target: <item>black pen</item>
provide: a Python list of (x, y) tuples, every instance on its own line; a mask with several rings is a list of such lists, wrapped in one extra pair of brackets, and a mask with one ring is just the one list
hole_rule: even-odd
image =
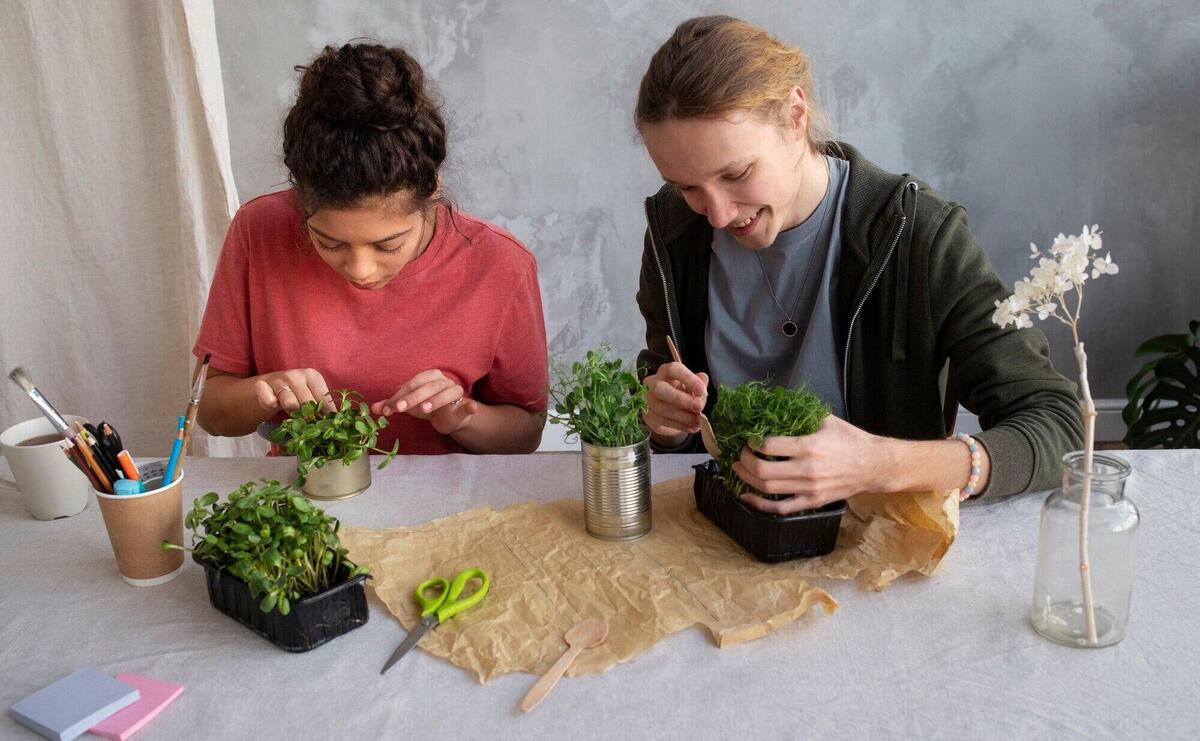
[(112, 482), (124, 477), (119, 463), (103, 444), (101, 437), (96, 427), (89, 422), (84, 425), (86, 436), (85, 442), (90, 446), (97, 461), (108, 478)]

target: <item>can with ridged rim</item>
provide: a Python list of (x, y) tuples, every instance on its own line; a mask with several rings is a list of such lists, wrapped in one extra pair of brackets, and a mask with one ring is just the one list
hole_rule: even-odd
[(364, 450), (363, 456), (348, 464), (339, 459), (327, 460), (321, 468), (311, 467), (301, 490), (309, 499), (327, 501), (333, 501), (347, 499), (362, 493), (371, 486), (371, 466), (369, 457)]
[(602, 447), (582, 442), (585, 525), (588, 533), (599, 539), (613, 541), (627, 541), (645, 536), (651, 530), (651, 487), (649, 438), (636, 444), (618, 447)]

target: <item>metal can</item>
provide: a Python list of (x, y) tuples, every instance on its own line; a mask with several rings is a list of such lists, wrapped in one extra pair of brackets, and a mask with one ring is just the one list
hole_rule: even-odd
[(582, 442), (583, 480), (585, 523), (587, 532), (594, 537), (610, 541), (626, 541), (644, 537), (651, 529), (651, 487), (649, 438), (635, 444), (618, 447), (602, 447)]
[(321, 468), (311, 467), (301, 490), (310, 499), (330, 501), (350, 498), (364, 492), (371, 484), (371, 467), (369, 457), (366, 453), (350, 464), (344, 464), (341, 459), (327, 461)]

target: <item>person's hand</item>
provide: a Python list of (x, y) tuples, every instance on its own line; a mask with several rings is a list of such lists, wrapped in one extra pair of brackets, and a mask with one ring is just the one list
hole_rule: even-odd
[(798, 511), (816, 508), (863, 492), (876, 490), (880, 484), (878, 477), (883, 463), (875, 453), (882, 438), (872, 435), (830, 414), (824, 420), (819, 430), (811, 435), (799, 437), (766, 437), (756, 452), (770, 456), (783, 456), (784, 460), (769, 461), (759, 457), (749, 447), (743, 448), (740, 458), (733, 466), (735, 473), (745, 482), (762, 492), (770, 494), (792, 494), (789, 499), (771, 500), (749, 493), (742, 495), (741, 500), (761, 511), (777, 514), (790, 514)]
[(643, 415), (643, 421), (654, 436), (668, 445), (679, 445), (688, 434), (699, 432), (700, 416), (705, 404), (709, 379), (706, 373), (693, 373), (678, 361), (662, 364), (655, 373), (643, 379), (643, 383), (647, 388), (647, 409)]
[(478, 410), (479, 402), (465, 397), (465, 389), (436, 369), (421, 371), (401, 387), (390, 398), (371, 404), (372, 414), (387, 416), (396, 413), (407, 413), (417, 418), (429, 421), (440, 434), (449, 435), (461, 429)]
[(310, 368), (271, 372), (257, 377), (254, 386), (256, 398), (261, 408), (268, 412), (286, 411), (293, 412), (306, 402), (316, 400), (320, 402), (323, 411), (335, 411), (335, 406), (329, 395), (327, 384), (319, 372)]

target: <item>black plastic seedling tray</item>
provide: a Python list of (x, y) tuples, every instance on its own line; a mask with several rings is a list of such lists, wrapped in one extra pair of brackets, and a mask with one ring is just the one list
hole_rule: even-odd
[[(366, 623), (369, 617), (369, 610), (364, 587), (368, 575), (363, 574), (341, 581), (323, 592), (292, 602), (288, 616), (281, 615), (277, 608), (266, 614), (259, 609), (259, 600), (252, 596), (249, 586), (226, 571), (213, 566), (198, 558), (193, 559), (205, 568), (209, 597), (213, 607), (228, 615), (281, 648), (293, 652), (308, 651)], [(343, 576), (349, 571), (343, 567)]]
[(694, 494), (698, 509), (718, 527), (758, 560), (771, 563), (823, 555), (832, 551), (836, 544), (842, 516), (846, 510), (846, 501), (833, 502), (818, 509), (791, 515), (775, 515), (752, 509), (731, 494), (716, 476), (716, 463), (711, 460), (695, 466)]

